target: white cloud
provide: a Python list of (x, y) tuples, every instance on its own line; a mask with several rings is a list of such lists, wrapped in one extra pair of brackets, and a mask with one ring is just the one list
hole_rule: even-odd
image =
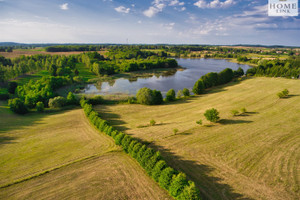
[(206, 0), (200, 0), (193, 4), (196, 6), (200, 8), (225, 8), (235, 4), (236, 2), (233, 0), (226, 0), (222, 2), (223, 1), (218, 0), (214, 0), (210, 2), (206, 2)]
[(146, 16), (150, 18), (154, 16), (158, 13), (163, 11), (163, 10), (166, 6), (166, 2), (165, 4), (164, 0), (154, 0), (152, 3), (153, 6), (151, 6), (146, 10), (142, 13)]
[(180, 0), (171, 0), (171, 3), (170, 1), (169, 6), (179, 6), (177, 5), (182, 6), (186, 3), (182, 2), (178, 1)]
[(173, 28), (175, 24), (174, 22), (166, 24), (161, 24), (161, 26), (168, 30), (173, 30)]
[(130, 8), (126, 8), (123, 6), (118, 6), (120, 7), (116, 7), (115, 10), (120, 13), (126, 13), (126, 14), (130, 12)]
[(69, 3), (65, 3), (61, 5), (59, 5), (60, 9), (64, 10), (68, 10), (69, 9), (68, 4)]

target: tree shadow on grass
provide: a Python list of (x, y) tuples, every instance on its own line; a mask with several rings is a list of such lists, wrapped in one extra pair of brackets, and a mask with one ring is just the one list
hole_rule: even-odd
[(101, 119), (107, 120), (110, 125), (111, 125), (119, 131), (124, 131), (129, 129), (123, 125), (127, 123), (119, 118), (121, 118), (119, 114), (113, 113), (109, 110), (109, 106), (103, 105), (100, 106), (95, 108), (95, 109), (99, 114)]
[(43, 113), (39, 113), (33, 112), (22, 115), (16, 114), (11, 111), (8, 107), (6, 102), (0, 101), (0, 145), (5, 144), (13, 143), (13, 142), (17, 137), (14, 136), (9, 133), (11, 131), (24, 129), (28, 127), (40, 124), (43, 124), (42, 119), (51, 115), (59, 114), (62, 113), (70, 111), (68, 110), (60, 110)]
[(242, 194), (236, 193), (230, 185), (222, 183), (223, 179), (222, 178), (211, 175), (216, 169), (214, 167), (207, 165), (198, 163), (194, 161), (190, 160), (186, 160), (161, 146), (156, 145), (152, 142), (150, 145), (153, 149), (159, 150), (166, 161), (170, 166), (177, 170), (185, 173), (189, 179), (195, 182), (200, 191), (201, 199), (205, 200), (212, 199), (231, 199), (248, 200), (252, 200), (251, 198), (247, 198)]
[(224, 125), (231, 124), (240, 124), (247, 123), (251, 123), (254, 121), (246, 120), (238, 120), (226, 119), (222, 119), (217, 122)]

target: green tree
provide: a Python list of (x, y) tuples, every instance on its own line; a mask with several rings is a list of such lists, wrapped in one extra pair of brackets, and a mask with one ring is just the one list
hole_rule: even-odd
[(59, 96), (54, 98), (49, 99), (49, 103), (48, 104), (50, 108), (60, 108), (66, 105), (67, 101), (64, 97)]
[(220, 117), (219, 116), (219, 112), (214, 108), (206, 110), (206, 113), (205, 111), (204, 115), (206, 118), (208, 120), (212, 122), (216, 122), (218, 121)]
[(174, 89), (170, 89), (166, 94), (166, 100), (169, 101), (174, 101), (176, 99), (175, 94), (176, 96), (175, 91)]
[(39, 112), (43, 112), (44, 110), (44, 104), (41, 102), (37, 102), (36, 107), (37, 111)]
[(182, 173), (177, 174), (179, 175), (175, 175), (172, 177), (172, 181), (170, 185), (169, 190), (170, 194), (174, 197), (176, 197), (183, 191), (184, 187), (188, 185), (188, 182), (186, 178), (186, 175)]
[(71, 92), (69, 92), (67, 96), (67, 100), (68, 104), (73, 105), (79, 104), (78, 103), (78, 101), (75, 95)]
[(136, 96), (137, 100), (138, 103), (146, 105), (151, 105), (153, 102), (153, 97), (151, 89), (147, 88), (142, 88), (137, 92)]
[(8, 104), (11, 110), (16, 113), (20, 114), (24, 114), (28, 112), (28, 110), (24, 103), (21, 99), (17, 98), (13, 99), (9, 99)]
[(183, 95), (183, 94), (182, 90), (178, 90), (177, 93), (177, 98), (181, 98)]
[(169, 167), (166, 168), (162, 171), (160, 176), (159, 179), (159, 185), (163, 188), (167, 190), (169, 190), (169, 188), (173, 175), (177, 174), (176, 173), (176, 172), (173, 168)]
[(190, 92), (189, 89), (185, 88), (184, 88), (182, 92), (183, 92), (184, 97), (186, 97), (190, 96)]
[(199, 79), (195, 84), (193, 88), (193, 93), (198, 95), (204, 93), (204, 88), (205, 90), (203, 80)]

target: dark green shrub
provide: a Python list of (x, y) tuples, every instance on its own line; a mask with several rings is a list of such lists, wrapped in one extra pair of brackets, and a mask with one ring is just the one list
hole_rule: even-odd
[(110, 136), (111, 136), (112, 130), (113, 132), (113, 128), (114, 127), (110, 126), (109, 127), (107, 130), (106, 134)]
[(198, 200), (202, 199), (200, 197), (200, 192), (196, 187), (194, 182), (189, 181), (187, 186), (185, 186), (183, 190), (176, 198), (178, 200)]
[(66, 105), (67, 101), (66, 98), (59, 96), (57, 97), (56, 97), (49, 99), (49, 103), (48, 104), (50, 108), (60, 108)]
[(156, 123), (157, 122), (153, 119), (151, 120), (150, 121), (150, 126), (154, 126)]
[(186, 97), (190, 96), (190, 92), (189, 89), (185, 88), (182, 90), (182, 92), (184, 96), (185, 97)]
[(219, 116), (219, 112), (214, 108), (206, 110), (206, 113), (205, 111), (204, 115), (206, 118), (208, 120), (212, 122), (216, 122), (218, 121), (220, 117)]
[(118, 134), (118, 132), (119, 131), (115, 130), (113, 132), (112, 130), (111, 136), (114, 140), (115, 138)]
[(171, 185), (170, 183), (169, 191), (171, 195), (171, 196), (176, 197), (183, 191), (184, 187), (188, 186), (188, 182), (186, 178), (186, 175), (182, 173), (177, 174), (179, 175), (174, 175), (172, 178)]
[(218, 83), (219, 85), (224, 84), (229, 82), (233, 79), (234, 75), (233, 70), (229, 68), (227, 68), (222, 71), (218, 73)]
[(69, 92), (67, 96), (67, 103), (70, 105), (77, 105), (78, 104), (78, 100), (75, 95), (71, 92)]
[(121, 144), (123, 148), (123, 149), (127, 154), (128, 152), (129, 145), (132, 140), (132, 137), (128, 136), (130, 135), (125, 135), (123, 139), (122, 140)]
[(239, 66), (238, 70), (234, 71), (234, 77), (240, 77), (244, 75), (244, 70), (240, 67)]
[(91, 104), (85, 104), (84, 107), (84, 111), (87, 117), (88, 115), (89, 117), (90, 111), (91, 113), (93, 109)]
[(88, 98), (88, 103), (92, 104), (93, 105), (102, 104), (104, 101), (103, 97), (100, 95), (98, 95), (93, 97), (89, 99)]
[(37, 111), (39, 112), (43, 112), (44, 110), (44, 104), (41, 102), (37, 102), (36, 107)]
[(165, 189), (168, 190), (169, 190), (169, 186), (170, 186), (173, 175), (177, 174), (176, 173), (176, 172), (173, 168), (169, 167), (166, 168), (162, 171), (158, 181), (160, 186)]
[(115, 144), (120, 145), (121, 145), (121, 142), (123, 138), (125, 135), (124, 133), (120, 132), (119, 133), (115, 138)]
[(147, 148), (146, 145), (143, 145), (139, 150), (137, 153), (137, 157), (136, 158), (139, 163), (141, 163), (142, 159), (143, 156)]
[(136, 159), (137, 157), (137, 155), (139, 151), (142, 147), (142, 144), (139, 142), (135, 144), (132, 151), (130, 155), (134, 158)]
[(203, 83), (205, 88), (208, 88), (218, 85), (218, 74), (214, 72), (211, 72), (207, 74), (201, 77), (201, 78), (203, 81)]
[(128, 153), (131, 155), (132, 152), (134, 147), (138, 142), (137, 140), (133, 139), (132, 139), (129, 145), (128, 149)]
[(162, 158), (160, 152), (158, 151), (156, 152), (155, 152), (153, 156), (147, 160), (145, 164), (145, 168), (148, 174), (151, 175), (153, 169), (156, 163)]
[(18, 86), (17, 82), (16, 82), (12, 81), (14, 82), (9, 82), (8, 85), (8, 92), (11, 94), (15, 94), (15, 91)]
[(137, 100), (138, 103), (146, 105), (152, 105), (153, 101), (153, 97), (152, 90), (148, 88), (142, 88), (137, 92), (136, 96)]
[(166, 100), (169, 101), (174, 101), (176, 99), (175, 94), (176, 96), (175, 91), (174, 89), (170, 89), (166, 94)]
[(141, 162), (140, 163), (143, 168), (145, 168), (147, 161), (154, 155), (155, 151), (151, 148), (147, 148), (143, 155), (141, 159)]
[(151, 175), (156, 182), (158, 182), (160, 176), (163, 169), (165, 169), (167, 166), (166, 162), (163, 160), (159, 160), (155, 165), (151, 172)]
[(13, 112), (20, 114), (24, 114), (28, 112), (28, 110), (24, 103), (21, 99), (17, 98), (13, 99), (9, 99), (8, 104), (8, 105)]
[(195, 84), (193, 88), (193, 93), (198, 95), (204, 93), (204, 88), (205, 90), (204, 86), (204, 83), (203, 82), (200, 78)]
[(152, 103), (150, 104), (155, 105), (159, 105), (163, 103), (163, 98), (161, 92), (162, 91), (152, 90)]

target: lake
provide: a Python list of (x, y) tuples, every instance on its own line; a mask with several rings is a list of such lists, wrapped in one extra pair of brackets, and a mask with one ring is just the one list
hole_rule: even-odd
[(182, 70), (173, 70), (173, 72), (166, 75), (138, 78), (135, 80), (131, 80), (123, 78), (120, 78), (113, 81), (105, 82), (99, 82), (96, 84), (88, 84), (83, 91), (84, 94), (94, 94), (98, 95), (117, 94), (122, 94), (135, 95), (137, 91), (141, 88), (146, 87), (153, 89), (160, 90), (164, 96), (167, 91), (172, 88), (176, 91), (181, 90), (184, 88), (192, 89), (194, 84), (201, 76), (206, 74), (210, 72), (219, 72), (226, 68), (230, 68), (236, 71), (240, 66), (246, 73), (246, 69), (251, 68), (247, 65), (243, 65), (235, 63), (229, 62), (223, 59), (182, 59), (176, 59), (179, 65), (186, 69)]

